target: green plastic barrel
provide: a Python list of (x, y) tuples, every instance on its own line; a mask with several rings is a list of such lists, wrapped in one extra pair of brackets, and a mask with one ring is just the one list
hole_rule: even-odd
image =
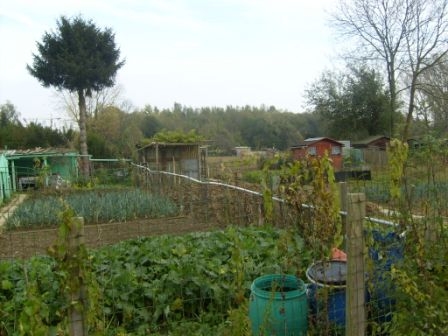
[(273, 274), (263, 276), (254, 280), (251, 286), (251, 292), (249, 306), (249, 316), (252, 328), (252, 334), (255, 336), (306, 336), (307, 332), (307, 325), (308, 307), (306, 291), (306, 287), (303, 281), (292, 275)]

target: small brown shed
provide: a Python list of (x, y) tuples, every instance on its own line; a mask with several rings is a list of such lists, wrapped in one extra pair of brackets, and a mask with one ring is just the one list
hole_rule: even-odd
[(379, 168), (387, 166), (388, 163), (386, 150), (388, 145), (390, 141), (390, 137), (379, 135), (369, 137), (360, 141), (352, 142), (352, 146), (362, 151), (365, 163), (373, 167)]
[(188, 176), (193, 178), (200, 179), (207, 177), (207, 147), (200, 143), (171, 143), (153, 142), (138, 149), (138, 154), (139, 162), (152, 170), (165, 171)]

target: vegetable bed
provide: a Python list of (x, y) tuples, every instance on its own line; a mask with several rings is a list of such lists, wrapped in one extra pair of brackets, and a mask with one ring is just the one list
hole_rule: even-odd
[[(88, 265), (93, 273), (94, 282), (88, 284), (88, 291), (97, 299), (98, 307), (90, 318), (90, 332), (105, 335), (145, 335), (149, 334), (190, 335), (227, 335), (229, 331), (229, 316), (237, 309), (243, 309), (248, 296), (251, 282), (260, 275), (270, 273), (284, 273), (295, 274), (303, 278), (305, 269), (310, 262), (310, 254), (303, 250), (303, 240), (294, 232), (274, 229), (265, 227), (239, 228), (230, 227), (224, 231), (219, 231), (173, 236), (168, 235), (131, 240), (90, 252)], [(30, 323), (30, 315), (39, 320), (43, 326), (56, 332), (67, 332), (67, 301), (59, 292), (65, 275), (57, 272), (56, 261), (47, 255), (23, 261), (4, 261), (0, 263), (0, 334), (19, 335), (19, 330)]]
[(86, 224), (124, 221), (142, 218), (156, 218), (174, 216), (178, 214), (179, 210), (176, 204), (166, 197), (151, 194), (144, 190), (131, 188), (114, 189), (80, 190), (74, 192), (57, 195), (40, 195), (27, 198), (14, 212), (7, 220), (5, 224), (5, 229), (10, 230), (21, 228), (31, 228), (52, 227), (57, 226), (60, 220), (59, 215), (63, 209), (63, 202), (66, 202), (74, 211), (77, 216), (84, 217)]

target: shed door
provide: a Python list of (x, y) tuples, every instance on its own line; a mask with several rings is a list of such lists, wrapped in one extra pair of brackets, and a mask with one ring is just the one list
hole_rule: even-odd
[(198, 160), (196, 159), (186, 159), (182, 161), (182, 168), (183, 174), (196, 179), (199, 179), (199, 167)]

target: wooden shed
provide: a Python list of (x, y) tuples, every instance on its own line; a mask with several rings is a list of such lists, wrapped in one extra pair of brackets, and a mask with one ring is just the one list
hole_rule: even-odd
[(235, 152), (237, 157), (242, 157), (246, 155), (251, 154), (251, 148), (247, 146), (238, 146), (234, 148)]
[(9, 172), (13, 191), (36, 187), (38, 177), (43, 174), (45, 179), (43, 183), (48, 186), (61, 181), (71, 182), (78, 177), (78, 163), (79, 155), (76, 151), (69, 149), (43, 148), (37, 148), (26, 150), (5, 150), (3, 153), (8, 162)]
[(387, 166), (388, 163), (386, 150), (388, 145), (390, 141), (389, 137), (381, 135), (376, 136), (372, 136), (359, 141), (352, 142), (352, 146), (362, 151), (365, 163), (373, 167), (379, 168)]
[(185, 175), (193, 178), (200, 179), (207, 177), (207, 147), (202, 145), (202, 143), (170, 143), (154, 142), (138, 149), (138, 154), (139, 162), (144, 165), (153, 170), (164, 171)]
[(317, 137), (315, 138), (309, 138), (305, 140), (301, 143), (295, 146), (291, 147), (292, 156), (294, 160), (298, 160), (303, 159), (309, 156), (323, 157), (326, 151), (330, 159), (332, 160), (333, 166), (336, 170), (342, 169), (343, 160), (342, 149), (345, 145), (343, 143), (327, 137)]

